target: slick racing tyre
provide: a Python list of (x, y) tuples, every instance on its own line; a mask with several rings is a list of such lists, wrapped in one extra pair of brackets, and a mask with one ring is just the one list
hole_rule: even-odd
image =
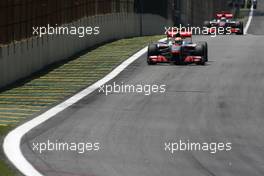
[(238, 26), (238, 27), (240, 30), (241, 31), (236, 34), (238, 35), (243, 35), (244, 33), (244, 27), (243, 22), (240, 22)]
[(147, 63), (150, 65), (155, 65), (156, 63), (151, 61), (149, 58), (151, 56), (157, 56), (159, 54), (157, 44), (149, 44), (148, 48)]
[(199, 42), (196, 47), (195, 50), (195, 55), (200, 56), (202, 57), (202, 61), (198, 63), (195, 64), (200, 65), (205, 65), (205, 64), (208, 60), (208, 47), (206, 42)]
[(207, 42), (199, 42), (197, 46), (199, 47), (195, 49), (198, 49), (198, 53), (196, 54), (200, 54), (197, 56), (202, 56), (204, 58), (204, 62), (208, 62), (208, 46)]

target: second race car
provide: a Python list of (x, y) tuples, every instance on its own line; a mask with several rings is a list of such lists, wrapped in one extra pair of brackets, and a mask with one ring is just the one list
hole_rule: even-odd
[(243, 35), (244, 33), (244, 27), (243, 22), (239, 21), (233, 19), (234, 17), (232, 13), (226, 12), (216, 13), (216, 18), (210, 21), (205, 21), (204, 24), (208, 29), (208, 33), (214, 33), (216, 29), (216, 28), (220, 28), (220, 27), (224, 29), (224, 34), (232, 34)]

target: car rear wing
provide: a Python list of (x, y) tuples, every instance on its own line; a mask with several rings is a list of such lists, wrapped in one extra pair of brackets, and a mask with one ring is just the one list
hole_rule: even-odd
[(183, 31), (179, 32), (176, 30), (171, 30), (167, 32), (167, 37), (171, 37), (176, 38), (174, 37), (188, 38), (192, 38), (192, 32), (188, 31)]
[(228, 18), (226, 19), (231, 19), (235, 16), (231, 13), (229, 12), (221, 12), (223, 13), (218, 13), (216, 14), (216, 18), (219, 19), (223, 17)]
[(192, 38), (192, 32), (186, 31), (182, 32), (180, 32), (180, 36), (183, 38)]

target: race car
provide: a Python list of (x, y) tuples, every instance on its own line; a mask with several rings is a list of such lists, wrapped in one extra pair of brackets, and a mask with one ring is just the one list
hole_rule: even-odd
[(247, 8), (251, 8), (251, 7), (253, 3), (253, 8), (256, 9), (257, 9), (257, 0), (248, 0), (247, 3)]
[(153, 43), (148, 46), (147, 63), (150, 65), (155, 65), (158, 63), (173, 63), (178, 65), (185, 64), (190, 64), (205, 65), (206, 62), (208, 62), (208, 51), (207, 42), (203, 42), (193, 43), (192, 40), (192, 34), (189, 32), (180, 32), (175, 34), (174, 32), (169, 32), (167, 35), (167, 40), (163, 42)]
[(232, 34), (243, 35), (244, 33), (244, 27), (243, 22), (234, 20), (233, 18), (234, 18), (233, 14), (228, 12), (222, 12), (216, 14), (216, 18), (210, 21), (205, 21), (204, 24), (208, 29), (208, 33), (210, 34), (215, 32), (216, 28), (223, 27), (221, 28), (225, 29), (224, 34), (230, 33)]

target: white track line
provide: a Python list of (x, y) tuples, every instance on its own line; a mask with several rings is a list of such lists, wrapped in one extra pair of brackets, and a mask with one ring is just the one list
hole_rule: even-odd
[(244, 34), (247, 34), (248, 32), (248, 30), (250, 26), (253, 16), (254, 9), (252, 4), (250, 11), (248, 20), (246, 25), (244, 29)]
[(125, 61), (110, 73), (103, 78), (92, 85), (63, 102), (47, 111), (33, 119), (18, 127), (12, 131), (5, 137), (3, 145), (4, 152), (8, 158), (21, 173), (27, 176), (44, 176), (36, 170), (26, 159), (23, 155), (20, 148), (21, 143), (21, 139), (22, 139), (24, 135), (34, 128), (55, 116), (57, 114), (76, 103), (86, 96), (90, 94), (96, 90), (101, 86), (113, 79), (132, 63), (139, 58), (145, 53), (147, 52), (147, 46), (141, 50)]

